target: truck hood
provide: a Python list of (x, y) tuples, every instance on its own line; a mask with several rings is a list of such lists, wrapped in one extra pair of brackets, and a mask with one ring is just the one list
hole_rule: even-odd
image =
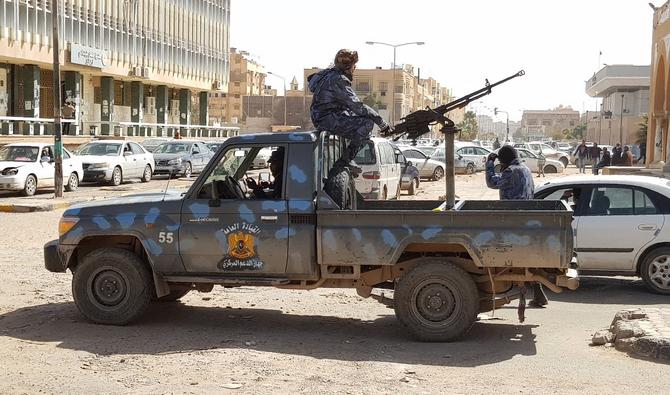
[(101, 156), (95, 155), (81, 155), (83, 156), (78, 156), (82, 163), (87, 164), (100, 163), (104, 163), (111, 162), (117, 160), (117, 156), (115, 155), (104, 155), (106, 156), (99, 155)]
[(155, 160), (171, 160), (179, 158), (183, 158), (189, 155), (185, 152), (183, 153), (153, 153), (154, 159)]
[(169, 190), (166, 194), (160, 192), (136, 194), (120, 197), (76, 204), (65, 211), (64, 216), (114, 216), (119, 214), (134, 213), (138, 215), (147, 215), (153, 211), (158, 210), (163, 213), (179, 214), (184, 190)]

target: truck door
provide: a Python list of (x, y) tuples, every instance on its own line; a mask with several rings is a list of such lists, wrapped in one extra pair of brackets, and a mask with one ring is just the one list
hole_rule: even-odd
[[(260, 185), (268, 170), (257, 171), (249, 170), (255, 156), (261, 148), (277, 148), (285, 154), (287, 147), (264, 147), (259, 145), (249, 144), (228, 147), (219, 158), (215, 167), (211, 168), (207, 177), (198, 179), (184, 201), (181, 213), (181, 225), (179, 231), (179, 249), (184, 265), (189, 272), (215, 274), (242, 274), (252, 276), (280, 276), (286, 273), (289, 234), (288, 215), (285, 186), (286, 163), (282, 163), (278, 175), (269, 178), (269, 183)], [(244, 181), (249, 177), (259, 184), (260, 189), (250, 189)]]

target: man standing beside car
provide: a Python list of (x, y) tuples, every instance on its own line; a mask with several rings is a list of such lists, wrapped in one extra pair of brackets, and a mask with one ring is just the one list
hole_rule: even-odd
[[(520, 162), (517, 151), (513, 146), (506, 145), (499, 149), (498, 154), (492, 153), (488, 156), (486, 164), (486, 182), (488, 187), (494, 189), (499, 189), (500, 200), (531, 200), (534, 196), (534, 184), (532, 174), (526, 165)], [(534, 283), (533, 288), (533, 299), (528, 306), (537, 307), (542, 307), (548, 304), (548, 301), (540, 283)], [(495, 159), (499, 160), (501, 167), (499, 175), (495, 174)]]

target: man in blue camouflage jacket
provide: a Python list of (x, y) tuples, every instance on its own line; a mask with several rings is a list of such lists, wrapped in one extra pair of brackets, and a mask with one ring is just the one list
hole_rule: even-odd
[(362, 102), (357, 96), (351, 86), (354, 72), (358, 58), (357, 51), (342, 49), (336, 54), (333, 66), (308, 77), (309, 88), (313, 95), (313, 99), (310, 110), (311, 119), (317, 130), (326, 131), (350, 140), (350, 144), (342, 157), (344, 163), (354, 175), (358, 175), (363, 170), (355, 164), (354, 158), (363, 145), (369, 139), (375, 123), (384, 132), (388, 131), (390, 127), (377, 112)]
[[(493, 153), (489, 155), (486, 164), (486, 180), (488, 188), (499, 189), (500, 197), (501, 200), (529, 200), (534, 198), (534, 184), (532, 174), (526, 165), (520, 162), (517, 151), (513, 146), (505, 145), (499, 149), (497, 154)], [(540, 283), (533, 283), (533, 299), (528, 305), (532, 307), (542, 307), (548, 304), (548, 300)], [(494, 163), (497, 158), (500, 162), (501, 166), (501, 174), (496, 176)]]

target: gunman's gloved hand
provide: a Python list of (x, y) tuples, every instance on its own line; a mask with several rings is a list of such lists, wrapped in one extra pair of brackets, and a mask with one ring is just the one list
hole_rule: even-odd
[(487, 159), (487, 163), (489, 161), (495, 162), (495, 161), (498, 157), (499, 156), (495, 153), (490, 153)]
[(380, 133), (383, 135), (387, 135), (393, 132), (393, 130), (392, 126), (391, 126), (385, 122), (381, 121), (383, 122), (379, 125), (380, 131)]

